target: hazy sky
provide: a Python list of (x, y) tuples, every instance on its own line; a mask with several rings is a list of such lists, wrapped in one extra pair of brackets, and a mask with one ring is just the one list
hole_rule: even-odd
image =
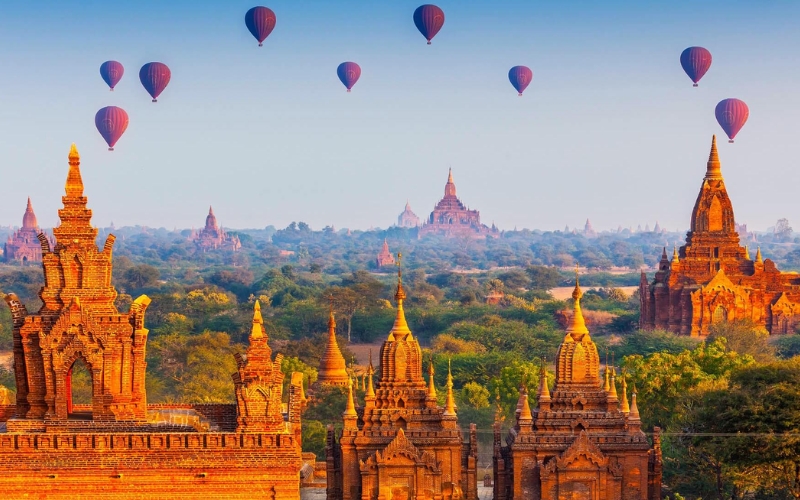
[[(758, 230), (785, 216), (800, 229), (798, 152), (800, 5), (796, 0), (612, 1), (496, 1), (440, 0), (447, 22), (429, 47), (411, 19), (420, 0), (360, 1), (269, 0), (278, 26), (260, 49), (242, 21), (253, 0), (5, 1), (0, 3), (0, 201), (0, 224), (20, 224), (26, 197), (30, 195), (42, 226), (55, 224), (67, 170), (66, 158), (71, 141), (79, 145), (86, 191), (98, 225), (201, 226), (210, 203), (226, 227), (283, 227), (294, 220), (321, 226), (363, 228), (392, 225), (408, 198), (418, 216), (425, 218), (442, 194), (448, 166), (452, 166), (460, 199), (500, 227), (555, 229), (583, 224), (588, 216), (597, 229), (659, 222), (669, 229), (685, 228), (703, 175), (712, 133), (722, 134), (713, 116), (716, 102), (732, 96), (748, 102), (752, 116), (734, 144), (720, 143), (722, 167), (738, 220)], [(131, 124), (112, 154), (94, 128), (94, 112), (110, 104), (127, 109)], [(172, 68), (172, 81), (155, 105), (138, 82), (138, 69), (148, 61), (162, 61)], [(681, 51), (692, 44), (709, 48), (715, 60), (697, 89), (678, 65)], [(520, 64), (531, 66), (535, 78), (523, 97), (518, 97), (506, 78), (509, 67)], [(107, 58), (122, 62), (127, 71), (114, 93), (109, 92), (97, 70)], [(349, 59), (362, 65), (362, 77), (349, 95), (337, 79), (336, 65)]]

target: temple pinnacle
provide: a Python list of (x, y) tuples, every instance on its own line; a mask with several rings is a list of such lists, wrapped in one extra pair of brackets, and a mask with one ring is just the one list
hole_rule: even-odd
[(761, 253), (760, 246), (757, 247), (756, 261), (754, 262), (759, 263), (763, 263), (763, 258)]
[(357, 417), (353, 393), (353, 384), (352, 379), (348, 378), (348, 389), (347, 404), (343, 417)]
[(261, 313), (260, 303), (257, 299), (254, 305), (254, 311), (250, 339), (259, 339), (264, 337), (264, 333), (263, 320)]
[(429, 368), (428, 372), (429, 376), (428, 391), (428, 398), (435, 400), (437, 396), (435, 385), (434, 376), (435, 372), (433, 364), (433, 360), (431, 357), (429, 364)]
[(579, 283), (578, 271), (576, 265), (576, 285), (572, 295), (574, 302), (573, 313), (566, 331), (574, 340), (580, 340), (584, 335), (588, 335), (589, 333), (585, 323), (580, 304), (580, 300), (583, 294), (580, 288)]
[(447, 384), (446, 382), (447, 389), (446, 406), (444, 412), (444, 416), (456, 416), (456, 410), (453, 392), (453, 383), (451, 371), (451, 363), (448, 358), (448, 369)]
[(74, 143), (73, 142), (69, 155), (69, 164), (70, 166), (66, 183), (65, 189), (67, 197), (82, 197), (83, 193), (84, 187), (79, 166), (80, 164), (80, 156)]
[(716, 142), (716, 138), (715, 134), (712, 138), (711, 150), (707, 164), (707, 172), (705, 178), (707, 180), (722, 180), (723, 178), (721, 172), (721, 166), (718, 154)]
[(398, 279), (397, 290), (395, 296), (397, 303), (397, 314), (392, 328), (389, 335), (389, 341), (412, 339), (412, 334), (409, 328), (404, 314), (403, 303), (406, 297), (406, 294), (402, 285), (402, 273), (401, 264), (402, 254), (398, 252), (396, 264), (398, 268)]

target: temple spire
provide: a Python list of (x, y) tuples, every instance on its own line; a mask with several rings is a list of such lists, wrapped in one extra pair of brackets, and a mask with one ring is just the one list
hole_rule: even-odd
[(707, 170), (705, 178), (707, 180), (722, 180), (723, 178), (721, 172), (721, 166), (718, 154), (716, 142), (716, 138), (715, 134), (712, 138), (711, 150), (707, 164)]
[(580, 304), (580, 300), (583, 294), (579, 284), (578, 268), (576, 264), (576, 285), (572, 295), (574, 300), (573, 313), (566, 331), (568, 335), (572, 337), (575, 340), (580, 340), (584, 335), (588, 335), (589, 333), (585, 323)]
[(761, 253), (760, 246), (758, 246), (757, 249), (756, 259), (755, 262), (758, 263), (763, 263), (763, 258)]
[(447, 389), (446, 405), (444, 413), (445, 416), (456, 416), (456, 410), (453, 392), (453, 385), (450, 362), (448, 358), (448, 373), (446, 385)]
[(413, 340), (412, 334), (409, 328), (404, 313), (403, 302), (407, 296), (403, 288), (402, 281), (402, 270), (401, 265), (402, 253), (397, 254), (398, 279), (397, 290), (395, 294), (395, 299), (397, 302), (397, 311), (395, 320), (392, 328), (389, 334), (389, 341), (400, 340)]
[(252, 327), (250, 336), (250, 340), (259, 339), (264, 338), (264, 330), (262, 314), (261, 313), (260, 302), (256, 299), (254, 306), (254, 311), (252, 323)]
[(453, 178), (452, 174), (452, 170), (450, 167), (448, 175), (448, 179), (445, 188), (445, 197), (450, 196), (456, 197), (456, 189)]
[(428, 372), (429, 376), (428, 389), (428, 398), (431, 399), (436, 400), (437, 396), (434, 377), (435, 372), (433, 364), (433, 360), (431, 357), (429, 364), (429, 368)]
[(348, 377), (346, 369), (346, 362), (341, 352), (336, 337), (336, 324), (333, 309), (333, 296), (329, 297), (330, 303), (328, 325), (328, 337), (325, 349), (321, 358), (320, 362), (318, 382), (322, 384), (327, 384), (343, 386)]
[(677, 247), (673, 247), (673, 250), (672, 263), (675, 264), (679, 263), (679, 255), (677, 249)]
[(347, 403), (345, 411), (343, 415), (347, 420), (347, 417), (357, 417), (353, 393), (353, 384), (352, 379), (348, 378), (348, 390)]
[(76, 198), (83, 196), (84, 187), (80, 170), (80, 156), (75, 144), (73, 142), (68, 156), (70, 166), (65, 187), (67, 197)]
[(523, 384), (523, 389), (520, 396), (521, 403), (520, 408), (520, 412), (519, 416), (518, 421), (530, 422), (533, 418), (529, 402), (528, 392), (527, 385)]
[(369, 355), (369, 363), (367, 371), (367, 385), (365, 394), (365, 398), (375, 398), (375, 393), (373, 383), (374, 370), (372, 360), (372, 351), (370, 348)]
[(623, 370), (622, 383), (622, 389), (621, 412), (625, 414), (630, 413), (630, 408), (627, 396), (627, 387), (625, 375)]
[(33, 209), (30, 197), (28, 197), (26, 209), (23, 218), (23, 222), (22, 227), (25, 229), (35, 229), (39, 226)]
[(634, 390), (632, 394), (631, 403), (630, 407), (629, 420), (640, 420), (640, 416), (637, 404), (637, 395), (634, 386)]
[(752, 260), (751, 259), (749, 252), (749, 249), (747, 245), (745, 245), (745, 249), (744, 258), (748, 260)]
[(540, 370), (540, 381), (539, 385), (538, 396), (539, 405), (541, 408), (543, 404), (549, 404), (551, 400), (551, 397), (547, 381), (547, 373), (544, 359), (542, 359), (542, 364)]

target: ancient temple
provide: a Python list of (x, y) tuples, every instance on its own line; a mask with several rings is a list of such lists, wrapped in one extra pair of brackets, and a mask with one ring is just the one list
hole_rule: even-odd
[(380, 268), (388, 266), (395, 266), (395, 261), (394, 257), (389, 249), (387, 240), (384, 239), (383, 245), (381, 250), (377, 256), (376, 261), (377, 267)]
[[(12, 312), (16, 404), (3, 408), (0, 430), (0, 488), (8, 498), (75, 498), (76, 491), (85, 497), (122, 498), (226, 498), (237, 499), (262, 498), (299, 500), (299, 472), (301, 465), (300, 413), (303, 402), (302, 386), (293, 374), (288, 403), (283, 403), (280, 355), (273, 361), (257, 305), (247, 355), (237, 357), (238, 371), (234, 377), (237, 404), (147, 404), (145, 377), (148, 333), (144, 318), (151, 299), (143, 295), (133, 301), (128, 312), (120, 312), (114, 304), (118, 294), (112, 284), (113, 235), (109, 235), (100, 249), (95, 242), (99, 231), (91, 225), (92, 212), (87, 206), (78, 152), (73, 144), (69, 154), (69, 170), (53, 246), (43, 234), (38, 234), (45, 280), (39, 295), (43, 304), (37, 313), (29, 312), (13, 293), (4, 297)], [(85, 365), (91, 377), (91, 401), (87, 405), (73, 402), (72, 376), (77, 364)]]
[(333, 426), (328, 426), (327, 451), (327, 499), (332, 500), (453, 500), (458, 499), (477, 500), (477, 438), (475, 425), (471, 424), (468, 442), (464, 442), (458, 421), (452, 386), (452, 378), (448, 372), (446, 406), (438, 406), (433, 370), (431, 366), (427, 384), (422, 375), (422, 356), (420, 347), (409, 328), (404, 315), (403, 302), (407, 296), (399, 279), (396, 293), (397, 315), (393, 326), (380, 351), (380, 379), (374, 388), (372, 377), (374, 371), (370, 361), (364, 405), (356, 409), (350, 382), (347, 408), (343, 415), (344, 427), (337, 441)]
[(690, 230), (687, 234), (686, 244), (675, 250), (670, 260), (664, 248), (653, 283), (649, 283), (643, 272), (640, 281), (640, 296), (641, 304), (640, 327), (644, 329), (662, 329), (685, 335), (698, 336), (708, 335), (710, 326), (715, 323), (747, 319), (764, 327), (772, 334), (793, 333), (800, 320), (800, 275), (793, 273), (781, 273), (770, 259), (763, 259), (760, 248), (753, 260), (747, 247), (740, 244), (740, 236), (736, 230), (733, 208), (724, 183), (715, 138), (713, 138), (705, 176), (692, 213)]
[(584, 229), (583, 234), (588, 238), (593, 238), (597, 236), (597, 232), (594, 229), (589, 219), (587, 218)]
[(420, 219), (411, 209), (409, 202), (407, 201), (404, 211), (398, 216), (398, 220), (397, 224), (399, 227), (412, 228), (418, 227), (420, 224)]
[[(27, 199), (27, 206), (23, 218), (22, 226), (9, 237), (4, 246), (4, 258), (7, 262), (16, 261), (25, 263), (42, 261), (41, 245), (37, 236), (42, 232), (39, 228), (36, 216), (33, 210), (30, 198)], [(52, 239), (48, 237), (48, 241), (51, 246), (54, 244)]]
[(328, 325), (329, 331), (325, 350), (321, 358), (318, 373), (317, 384), (321, 385), (338, 386), (343, 387), (347, 386), (350, 379), (347, 369), (345, 360), (338, 345), (336, 337), (336, 324), (332, 309), (330, 310)]
[(241, 247), (240, 239), (235, 235), (230, 235), (218, 225), (217, 220), (212, 207), (210, 207), (209, 212), (206, 218), (205, 227), (198, 232), (193, 231), (191, 236), (199, 250), (206, 252), (214, 250), (238, 251)]
[(462, 236), (484, 238), (488, 236), (498, 237), (500, 234), (496, 227), (490, 228), (480, 222), (480, 213), (476, 210), (469, 210), (457, 196), (452, 174), (450, 169), (445, 189), (444, 196), (437, 204), (427, 220), (419, 230), (419, 237), (435, 234), (451, 237), (457, 237)]
[(501, 440), (501, 425), (499, 421), (494, 425), (494, 500), (607, 499), (653, 500), (661, 499), (662, 465), (659, 428), (655, 429), (652, 448), (642, 429), (635, 391), (629, 405), (625, 378), (621, 382), (621, 393), (617, 389), (616, 371), (607, 365), (601, 379), (599, 354), (585, 324), (580, 305), (582, 292), (577, 282), (573, 293), (574, 310), (563, 341), (557, 353), (554, 388), (549, 390), (544, 362), (541, 369), (537, 408), (532, 411), (526, 387), (521, 389), (514, 426), (509, 430), (505, 446)]

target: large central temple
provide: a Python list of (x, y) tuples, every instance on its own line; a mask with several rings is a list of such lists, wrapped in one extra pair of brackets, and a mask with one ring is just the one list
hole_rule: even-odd
[(749, 320), (764, 327), (772, 334), (793, 333), (800, 320), (800, 275), (793, 273), (781, 273), (770, 259), (763, 259), (760, 248), (753, 260), (747, 247), (740, 245), (740, 236), (737, 232), (732, 204), (725, 186), (714, 136), (704, 178), (691, 217), (691, 227), (686, 238), (686, 244), (675, 250), (670, 261), (664, 248), (653, 283), (648, 283), (643, 272), (640, 283), (640, 296), (641, 304), (640, 327), (644, 329), (663, 329), (679, 334), (695, 336), (708, 336), (712, 324), (740, 320)]
[(427, 385), (422, 374), (422, 354), (419, 344), (408, 327), (403, 308), (406, 295), (400, 279), (396, 290), (397, 311), (395, 322), (380, 350), (380, 380), (374, 388), (372, 378), (374, 371), (370, 360), (364, 406), (356, 409), (351, 382), (346, 410), (343, 415), (344, 427), (338, 442), (333, 426), (329, 426), (326, 451), (327, 459), (327, 500), (383, 500), (404, 499), (427, 500), (477, 500), (477, 438), (475, 424), (470, 425), (469, 441), (464, 443), (458, 423), (451, 376), (448, 372), (446, 405), (438, 406), (433, 370), (431, 366)]
[(497, 237), (501, 235), (494, 225), (490, 228), (480, 222), (480, 211), (468, 209), (456, 195), (456, 187), (450, 169), (444, 192), (444, 196), (436, 205), (428, 218), (420, 228), (418, 233), (419, 237), (436, 234), (448, 237), (469, 237), (484, 238), (488, 236)]

